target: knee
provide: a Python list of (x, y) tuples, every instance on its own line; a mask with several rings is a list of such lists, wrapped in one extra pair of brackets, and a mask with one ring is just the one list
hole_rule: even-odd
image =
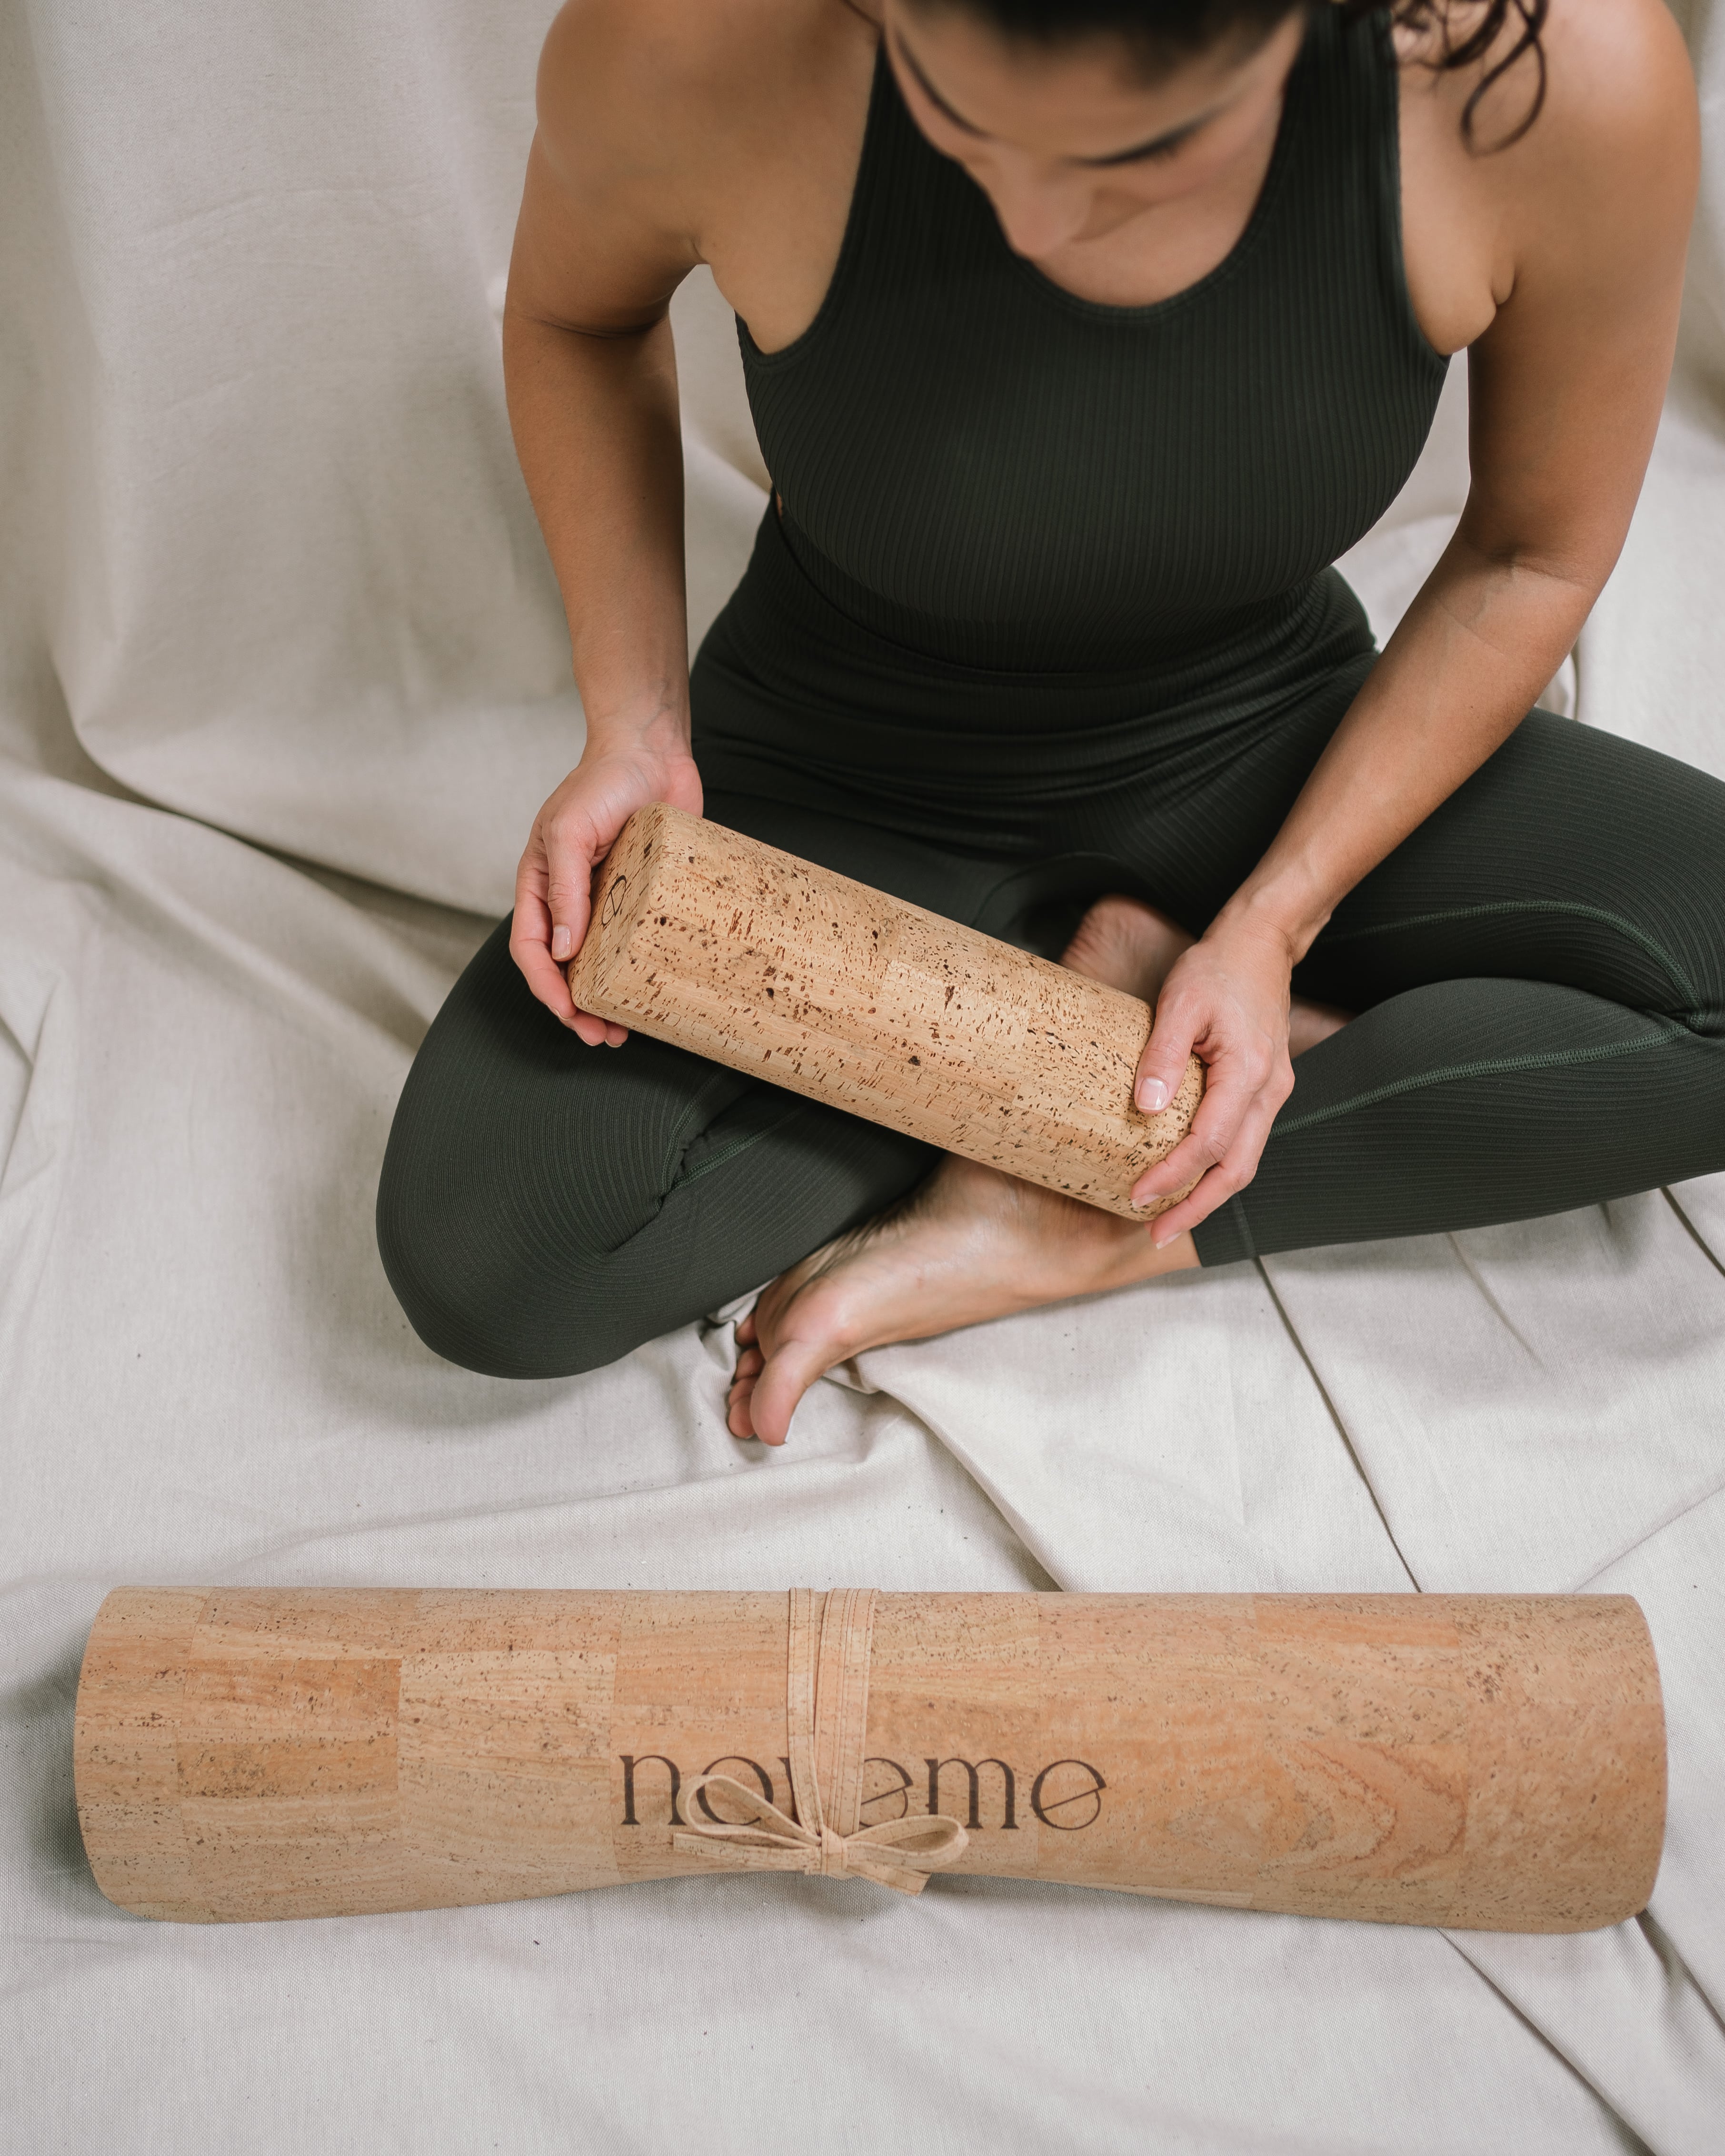
[(416, 1128), (411, 1102), (403, 1098), (380, 1176), (376, 1215), (377, 1246), (385, 1276), (413, 1331), (434, 1354), (479, 1375), (520, 1379), (564, 1378), (596, 1369), (619, 1358), (662, 1327), (644, 1322), (629, 1291), (627, 1255), (603, 1248), (603, 1226), (582, 1204), (579, 1188), (526, 1192), (504, 1163), (483, 1158), (485, 1148), (433, 1143), (433, 1134)]
[(608, 1364), (672, 1322), (652, 1292), (647, 1250), (688, 1106), (686, 1074), (670, 1051), (638, 1040), (614, 1055), (584, 1050), (527, 992), (509, 956), (506, 920), (468, 965), (429, 1031), (403, 1088), (382, 1166), (376, 1211), (377, 1244), (385, 1274), (414, 1332), (436, 1355), (480, 1374), (529, 1379), (570, 1376)]
[(453, 1219), (444, 1209), (434, 1221), (418, 1215), (386, 1177), (379, 1186), (377, 1240), (385, 1275), (414, 1333), (436, 1356), (479, 1375), (513, 1379), (565, 1378), (599, 1368), (622, 1358), (654, 1334), (629, 1322), (631, 1314), (614, 1291), (602, 1261), (573, 1275), (563, 1269), (552, 1282), (521, 1253), (511, 1251), (486, 1223)]

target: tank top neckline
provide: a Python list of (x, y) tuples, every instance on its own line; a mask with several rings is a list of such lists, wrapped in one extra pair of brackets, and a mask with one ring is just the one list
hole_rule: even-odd
[[(1314, 10), (1286, 81), (1271, 157), (1245, 225), (1223, 259), (1192, 283), (1156, 300), (1123, 304), (1095, 300), (1067, 290), (1009, 246), (991, 203), (986, 203), (988, 232), (998, 257), (1011, 275), (1044, 300), (1095, 323), (1149, 324), (1203, 300), (1230, 280), (1254, 254), (1282, 192), (1299, 132), (1300, 79), (1310, 63), (1318, 15)], [(769, 352), (759, 347), (746, 320), (737, 316), (740, 341), (751, 366), (770, 367), (802, 355), (839, 307), (862, 243), (869, 181), (882, 153), (882, 138), (892, 105), (900, 107), (898, 117), (937, 157), (904, 105), (882, 43), (878, 44), (862, 145), (840, 246), (827, 288), (809, 324), (789, 343)]]
[(1238, 237), (1219, 262), (1189, 284), (1155, 300), (1123, 304), (1095, 300), (1071, 291), (1009, 247), (990, 206), (993, 234), (999, 252), (1018, 278), (1050, 302), (1096, 323), (1146, 324), (1173, 316), (1189, 304), (1199, 303), (1246, 266), (1271, 220), (1282, 192), (1301, 122), (1300, 78), (1307, 64), (1313, 34), (1310, 23), (1284, 85), (1281, 108), (1269, 162), (1250, 213)]

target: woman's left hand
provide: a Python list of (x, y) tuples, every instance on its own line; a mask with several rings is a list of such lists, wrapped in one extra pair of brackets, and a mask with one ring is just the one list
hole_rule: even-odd
[(1192, 1054), (1208, 1067), (1205, 1094), (1189, 1132), (1166, 1159), (1140, 1178), (1131, 1195), (1137, 1205), (1167, 1195), (1199, 1178), (1181, 1203), (1152, 1219), (1148, 1230), (1159, 1248), (1194, 1228), (1252, 1180), (1275, 1117), (1293, 1088), (1289, 1033), (1292, 954), (1284, 937), (1271, 929), (1218, 922), (1171, 967), (1158, 999), (1153, 1030), (1137, 1067), (1133, 1096), (1141, 1109), (1155, 1113), (1173, 1097)]

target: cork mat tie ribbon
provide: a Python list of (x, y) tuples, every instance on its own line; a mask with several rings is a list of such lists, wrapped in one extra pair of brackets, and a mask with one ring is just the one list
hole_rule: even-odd
[(756, 1815), (741, 1824), (697, 1824), (672, 1837), (678, 1852), (731, 1868), (791, 1871), (829, 1876), (860, 1876), (906, 1894), (920, 1894), (931, 1871), (957, 1861), (968, 1845), (964, 1825), (947, 1815), (911, 1816), (872, 1826), (859, 1827), (875, 1590), (845, 1589), (819, 1596), (808, 1589), (790, 1592), (787, 1707), (792, 1810), (790, 1815), (726, 1774), (701, 1774), (685, 1785), (688, 1800), (710, 1790), (725, 1795)]

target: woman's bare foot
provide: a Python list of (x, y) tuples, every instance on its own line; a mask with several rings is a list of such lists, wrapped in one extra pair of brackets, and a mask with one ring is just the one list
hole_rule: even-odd
[[(809, 1385), (829, 1369), (870, 1348), (929, 1337), (1048, 1303), (1128, 1285), (1198, 1264), (1189, 1233), (1158, 1250), (1144, 1226), (952, 1156), (909, 1199), (814, 1254), (773, 1281), (738, 1327), (739, 1357), (726, 1406), (732, 1434), (783, 1444), (795, 1407)], [(1111, 896), (1091, 906), (1063, 957), (1069, 968), (1154, 1003), (1170, 967), (1194, 940), (1174, 923), (1134, 900)], [(1348, 1014), (1295, 999), (1292, 1053), (1347, 1023)]]
[(741, 1351), (726, 1408), (732, 1435), (782, 1444), (795, 1407), (809, 1385), (829, 1369), (870, 1348), (932, 1336), (1026, 1309), (1135, 1282), (1197, 1263), (1189, 1235), (1158, 1251), (1143, 1226), (960, 1158), (950, 1157), (901, 1204), (816, 1252), (772, 1283), (737, 1330)]
[(1169, 918), (1133, 898), (1118, 895), (1102, 897), (1088, 908), (1060, 962), (1070, 969), (1137, 996), (1153, 1006), (1173, 962), (1197, 940)]

